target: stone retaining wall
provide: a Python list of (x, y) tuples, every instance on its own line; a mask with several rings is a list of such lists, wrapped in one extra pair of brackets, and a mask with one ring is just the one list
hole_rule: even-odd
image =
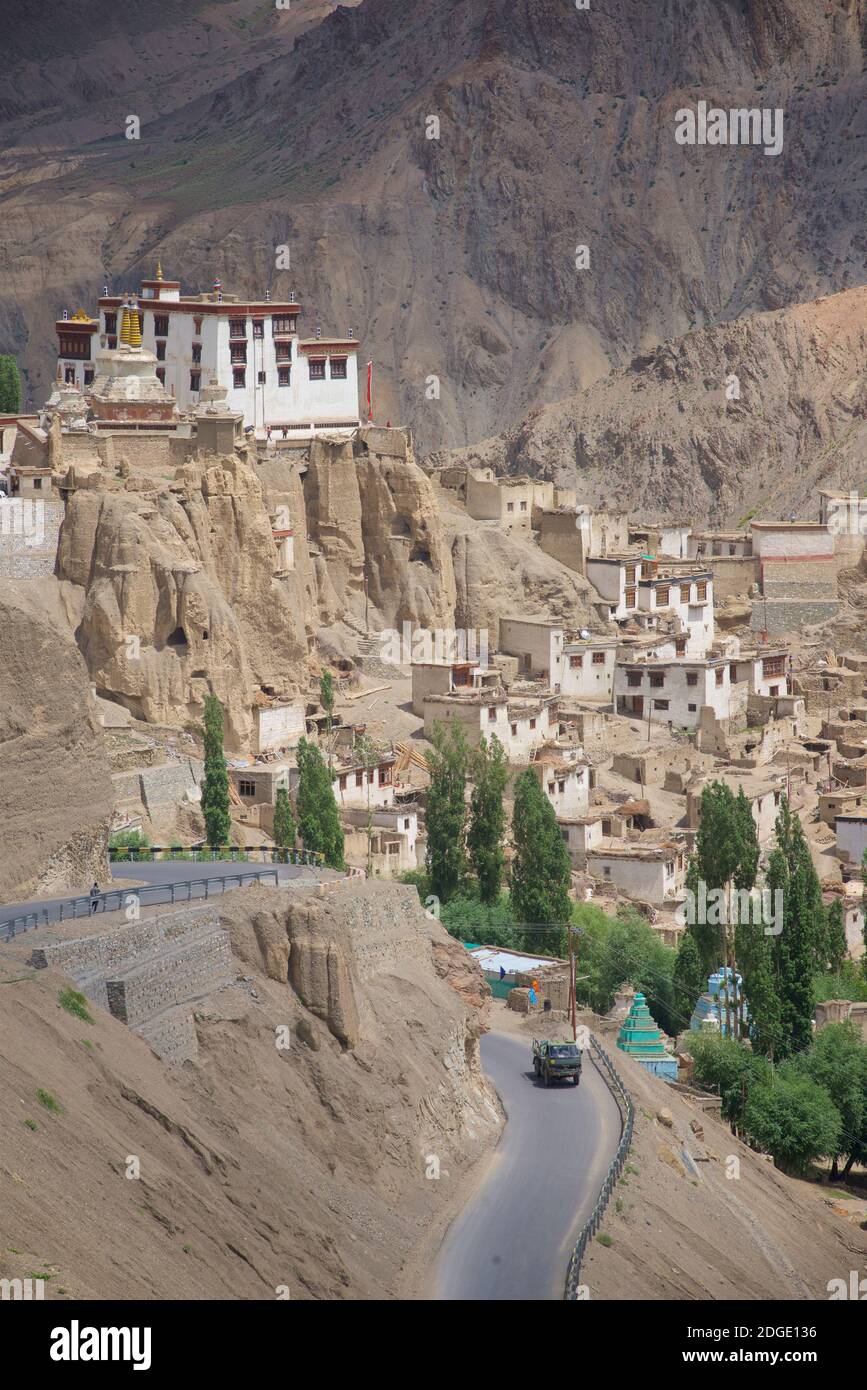
[(37, 968), (51, 967), (67, 973), (91, 1002), (103, 1008), (138, 1033), (164, 1061), (175, 1062), (195, 1057), (197, 1048), (190, 1008), (193, 1002), (230, 983), (233, 977), (231, 948), (228, 934), (220, 925), (215, 907), (191, 906), (126, 925), (119, 929), (47, 945), (33, 950), (32, 963)]

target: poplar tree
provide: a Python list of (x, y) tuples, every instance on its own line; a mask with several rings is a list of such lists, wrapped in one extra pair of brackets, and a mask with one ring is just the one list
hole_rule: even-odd
[(571, 864), (554, 809), (532, 771), (526, 770), (516, 779), (512, 829), (514, 853), (510, 876), (510, 896), (517, 922), (534, 928), (525, 934), (528, 948), (554, 952), (562, 950), (565, 931), (570, 919), (572, 905), (569, 895), (571, 884)]
[(864, 894), (862, 901), (865, 906), (862, 918), (862, 934), (865, 948), (862, 960), (862, 969), (865, 979), (867, 979), (867, 849), (865, 849), (862, 859), (861, 877), (864, 890)]
[(21, 384), (19, 371), (15, 357), (4, 353), (0, 358), (0, 413), (15, 414), (21, 410)]
[(767, 881), (772, 891), (780, 890), (783, 895), (783, 925), (781, 933), (774, 940), (774, 961), (776, 982), (780, 1000), (781, 1051), (785, 1056), (808, 1046), (812, 1038), (812, 1016), (815, 1002), (814, 977), (818, 962), (821, 958), (825, 924), (825, 912), (818, 878), (800, 821), (789, 809), (787, 798), (783, 795), (776, 824), (777, 848), (770, 856)]
[(681, 937), (673, 972), (674, 1010), (679, 1030), (688, 1029), (697, 1000), (706, 988), (706, 976), (703, 969), (698, 944), (691, 929), (687, 928)]
[(427, 793), (425, 822), (427, 838), (426, 865), (431, 892), (444, 904), (457, 892), (466, 873), (466, 811), (465, 794), (468, 765), (468, 749), (463, 731), (457, 723), (449, 723), (447, 730), (440, 723), (435, 726), (431, 738), (432, 748), (427, 757), (430, 782)]
[[(755, 1053), (772, 1059), (782, 1052), (782, 1006), (776, 974), (774, 938), (766, 933), (766, 924), (761, 920), (739, 921), (735, 930), (735, 949), (738, 968), (743, 980), (743, 993), (748, 1003), (749, 1017), (748, 1033)], [(778, 881), (779, 867), (771, 867), (765, 887)]]
[(322, 708), (326, 711), (329, 769), (332, 765), (332, 744), (333, 712), (335, 696), (333, 678), (331, 672), (325, 671), (322, 675), (320, 681), (320, 701)]
[(223, 746), (223, 708), (216, 695), (210, 694), (204, 700), (204, 775), (201, 804), (205, 823), (207, 844), (217, 847), (224, 846), (229, 842), (230, 824), (228, 783), (228, 775)]
[(495, 903), (499, 897), (505, 860), (503, 846), (505, 819), (503, 795), (508, 778), (508, 770), (505, 751), (496, 735), (492, 735), (489, 745), (483, 735), (472, 762), (473, 790), (470, 802), (470, 814), (467, 843), (470, 864), (478, 879), (480, 901), (486, 904)]
[(344, 869), (344, 836), (333, 791), (331, 774), (318, 748), (303, 737), (299, 741), (297, 755), (299, 778), (296, 800), (298, 827), (305, 849), (322, 855), (325, 865), (337, 869)]
[(296, 836), (296, 823), (286, 787), (279, 787), (276, 792), (273, 828), (273, 838), (276, 845), (281, 848), (294, 848)]
[(825, 952), (827, 968), (833, 973), (839, 973), (848, 952), (844, 914), (842, 901), (836, 897), (826, 910), (825, 919)]

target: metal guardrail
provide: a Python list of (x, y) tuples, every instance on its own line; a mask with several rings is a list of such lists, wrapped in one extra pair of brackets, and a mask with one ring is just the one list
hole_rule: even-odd
[(251, 846), (232, 848), (210, 846), (188, 847), (180, 845), (122, 846), (108, 848), (109, 863), (143, 863), (179, 861), (188, 862), (254, 862), (305, 865), (314, 867), (324, 862), (324, 855), (319, 852), (277, 847), (273, 845)]
[(630, 1149), (634, 1126), (634, 1106), (630, 1095), (607, 1054), (592, 1033), (589, 1041), (594, 1053), (594, 1059), (608, 1074), (606, 1081), (623, 1113), (623, 1129), (617, 1151), (609, 1167), (592, 1214), (581, 1230), (574, 1246), (567, 1271), (564, 1299), (568, 1301), (578, 1301), (578, 1292), (581, 1264), (588, 1242), (599, 1229), (614, 1187), (622, 1172)]
[[(276, 885), (279, 881), (278, 867), (268, 868), (198, 879), (193, 879), (113, 889), (93, 897), (86, 895), (65, 899), (58, 903), (23, 914), (0, 924), (0, 941), (7, 943), (27, 930), (72, 918), (87, 917), (99, 912), (118, 911), (129, 905), (130, 898), (137, 898), (140, 903), (166, 901), (173, 903), (182, 902), (225, 892), (249, 882), (273, 878)], [(198, 888), (204, 892), (192, 892)]]

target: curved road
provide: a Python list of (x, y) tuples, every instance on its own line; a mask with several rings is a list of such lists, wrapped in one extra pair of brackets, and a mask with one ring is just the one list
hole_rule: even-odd
[(531, 1042), (501, 1033), (490, 1033), (481, 1038), (482, 1065), (498, 1091), (508, 1119), (483, 1184), (451, 1226), (439, 1254), (434, 1297), (445, 1300), (562, 1300), (569, 1257), (579, 1230), (591, 1212), (622, 1133), (620, 1112), (610, 1092), (586, 1051), (579, 1088), (562, 1083), (548, 1088), (536, 1082), (531, 1063)]

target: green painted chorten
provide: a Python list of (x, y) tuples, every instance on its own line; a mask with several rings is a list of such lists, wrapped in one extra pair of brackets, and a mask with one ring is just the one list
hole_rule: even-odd
[(664, 1036), (651, 1016), (643, 994), (636, 993), (629, 1012), (620, 1029), (617, 1041), (617, 1047), (632, 1056), (649, 1070), (667, 1080), (676, 1080), (677, 1061), (666, 1049)]

